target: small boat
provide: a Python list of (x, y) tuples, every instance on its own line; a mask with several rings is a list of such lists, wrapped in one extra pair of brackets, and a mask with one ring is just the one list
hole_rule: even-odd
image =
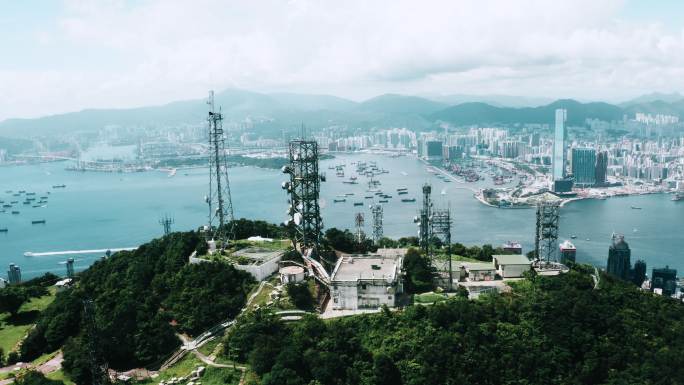
[(575, 235), (571, 235), (571, 239), (575, 239), (578, 237)]
[(417, 200), (414, 198), (405, 198), (400, 201), (404, 202), (414, 202)]
[(404, 195), (408, 194), (408, 191), (400, 191), (399, 190), (398, 195)]
[(12, 201), (9, 203), (13, 204), (17, 204), (19, 202), (17, 201)]
[(26, 205), (32, 204), (31, 203), (31, 201), (24, 201), (23, 204)]
[(363, 202), (354, 202), (354, 206), (362, 206), (363, 204)]
[(390, 195), (384, 195), (381, 197), (389, 199), (393, 197)]
[(17, 215), (21, 213), (18, 211), (13, 211), (12, 210), (11, 214)]
[(34, 224), (45, 224), (46, 222), (47, 221), (43, 219), (41, 220), (32, 220), (31, 223)]
[(34, 192), (29, 192), (25, 194), (28, 196), (32, 196), (37, 194)]
[(65, 184), (61, 184), (59, 185), (55, 185), (51, 186), (55, 189), (60, 188), (66, 188), (66, 185)]
[(405, 187), (401, 188), (398, 188), (395, 190), (400, 191), (406, 191), (409, 189)]
[(9, 194), (13, 192), (13, 190), (6, 190), (5, 193)]
[(347, 193), (344, 195), (348, 196), (352, 196), (356, 194), (352, 192), (351, 193)]
[(13, 206), (9, 204), (5, 204), (1, 207), (6, 208), (10, 208)]
[(388, 200), (379, 200), (379, 203), (388, 203)]
[(6, 228), (0, 228), (0, 233), (7, 233), (8, 231), (8, 229)]
[(333, 202), (335, 203), (339, 203), (346, 202), (346, 199), (334, 199)]
[(637, 210), (641, 210), (643, 208), (636, 206), (631, 206), (631, 209)]
[(366, 196), (363, 198), (368, 199), (372, 199), (375, 197), (371, 196)]
[(590, 238), (586, 238), (586, 241), (590, 241)]
[(26, 193), (26, 191), (24, 190), (19, 190), (18, 193), (21, 194)]

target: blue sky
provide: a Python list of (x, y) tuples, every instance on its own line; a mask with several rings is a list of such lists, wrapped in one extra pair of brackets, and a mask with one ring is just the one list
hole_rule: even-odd
[(588, 0), (487, 0), (361, 1), (285, 0), (235, 1), (203, 0), (188, 1), (172, 0), (123, 1), (115, 0), (20, 1), (0, 0), (0, 118), (40, 116), (89, 108), (141, 106), (204, 96), (207, 90), (236, 87), (260, 91), (327, 93), (359, 100), (388, 92), (410, 94), (503, 94), (594, 100), (621, 101), (647, 92), (684, 92), (684, 1)]

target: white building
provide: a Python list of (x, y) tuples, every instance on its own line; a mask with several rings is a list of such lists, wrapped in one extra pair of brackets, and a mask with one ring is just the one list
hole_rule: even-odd
[(461, 276), (466, 279), (470, 281), (491, 281), (496, 279), (497, 270), (492, 263), (477, 263), (465, 262), (461, 264)]
[(376, 255), (349, 255), (341, 257), (337, 263), (331, 277), (332, 310), (342, 310), (373, 309), (383, 306), (394, 307), (396, 303), (396, 295), (403, 292), (401, 269), (405, 249), (380, 249)]
[(510, 255), (493, 255), (493, 262), (498, 274), (503, 278), (518, 278), (523, 276), (523, 273), (530, 270), (532, 262), (524, 255), (516, 254)]
[(280, 279), (282, 284), (295, 283), (300, 282), (304, 280), (306, 276), (304, 268), (295, 265), (293, 266), (285, 266), (280, 268), (279, 271)]
[(0, 289), (2, 289), (6, 287), (8, 283), (7, 282), (5, 279), (1, 278), (0, 279)]

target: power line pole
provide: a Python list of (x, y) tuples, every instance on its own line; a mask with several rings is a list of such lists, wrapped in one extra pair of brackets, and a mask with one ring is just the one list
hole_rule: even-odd
[(535, 250), (535, 259), (538, 264), (542, 261), (547, 263), (558, 260), (555, 258), (558, 245), (559, 215), (560, 207), (559, 202), (551, 201), (542, 201), (537, 204), (536, 219)]
[(430, 218), (432, 210), (431, 193), (431, 184), (425, 183), (422, 188), (423, 196), (423, 206), (420, 212), (419, 229), (419, 244), (426, 256), (429, 256), (429, 247), (431, 234)]
[(205, 199), (209, 209), (209, 238), (219, 243), (221, 249), (225, 248), (227, 242), (234, 238), (234, 216), (228, 172), (228, 166), (226, 156), (224, 132), (222, 126), (223, 117), (221, 111), (216, 112), (214, 102), (214, 92), (210, 90), (208, 103), (210, 107), (207, 118), (209, 125), (209, 148), (210, 152), (209, 159), (209, 194)]
[(165, 236), (168, 235), (171, 231), (171, 225), (175, 223), (175, 220), (167, 214), (165, 214), (161, 219), (160, 217), (159, 224), (163, 226)]
[(361, 245), (365, 239), (365, 235), (363, 230), (365, 222), (365, 219), (363, 213), (359, 212), (355, 214), (355, 218), (356, 238), (358, 244)]
[(430, 224), (432, 229), (432, 233), (442, 237), (443, 241), (446, 246), (446, 254), (448, 259), (449, 279), (448, 290), (452, 292), (453, 286), (453, 273), (451, 255), (451, 229), (452, 221), (450, 213), (450, 209), (437, 209), (439, 210), (434, 210), (430, 218)]
[[(294, 247), (299, 249), (303, 253), (307, 250), (311, 251), (313, 256), (317, 254), (323, 225), (319, 206), (320, 190), (320, 183), (325, 181), (325, 175), (319, 172), (319, 163), (318, 144), (315, 140), (296, 139), (289, 142), (289, 164), (282, 168), (282, 172), (289, 175), (290, 180), (283, 182), (282, 188), (289, 193), (288, 225), (294, 226), (292, 243)], [(302, 127), (302, 136), (305, 131)]]
[(370, 206), (373, 220), (373, 240), (376, 245), (383, 236), (383, 205), (377, 203)]

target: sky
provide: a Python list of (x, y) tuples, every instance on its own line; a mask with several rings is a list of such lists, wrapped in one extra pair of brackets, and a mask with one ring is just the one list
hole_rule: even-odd
[(684, 0), (587, 0), (373, 0), (282, 0), (197, 0), (187, 1), (165, 0), (130, 1), (120, 0), (0, 0), (0, 118), (35, 117), (90, 108), (126, 108), (204, 97), (209, 89), (241, 88), (261, 92), (293, 92), (331, 94), (360, 101), (384, 93), (417, 94), (493, 94), (619, 102), (650, 92), (684, 92)]

